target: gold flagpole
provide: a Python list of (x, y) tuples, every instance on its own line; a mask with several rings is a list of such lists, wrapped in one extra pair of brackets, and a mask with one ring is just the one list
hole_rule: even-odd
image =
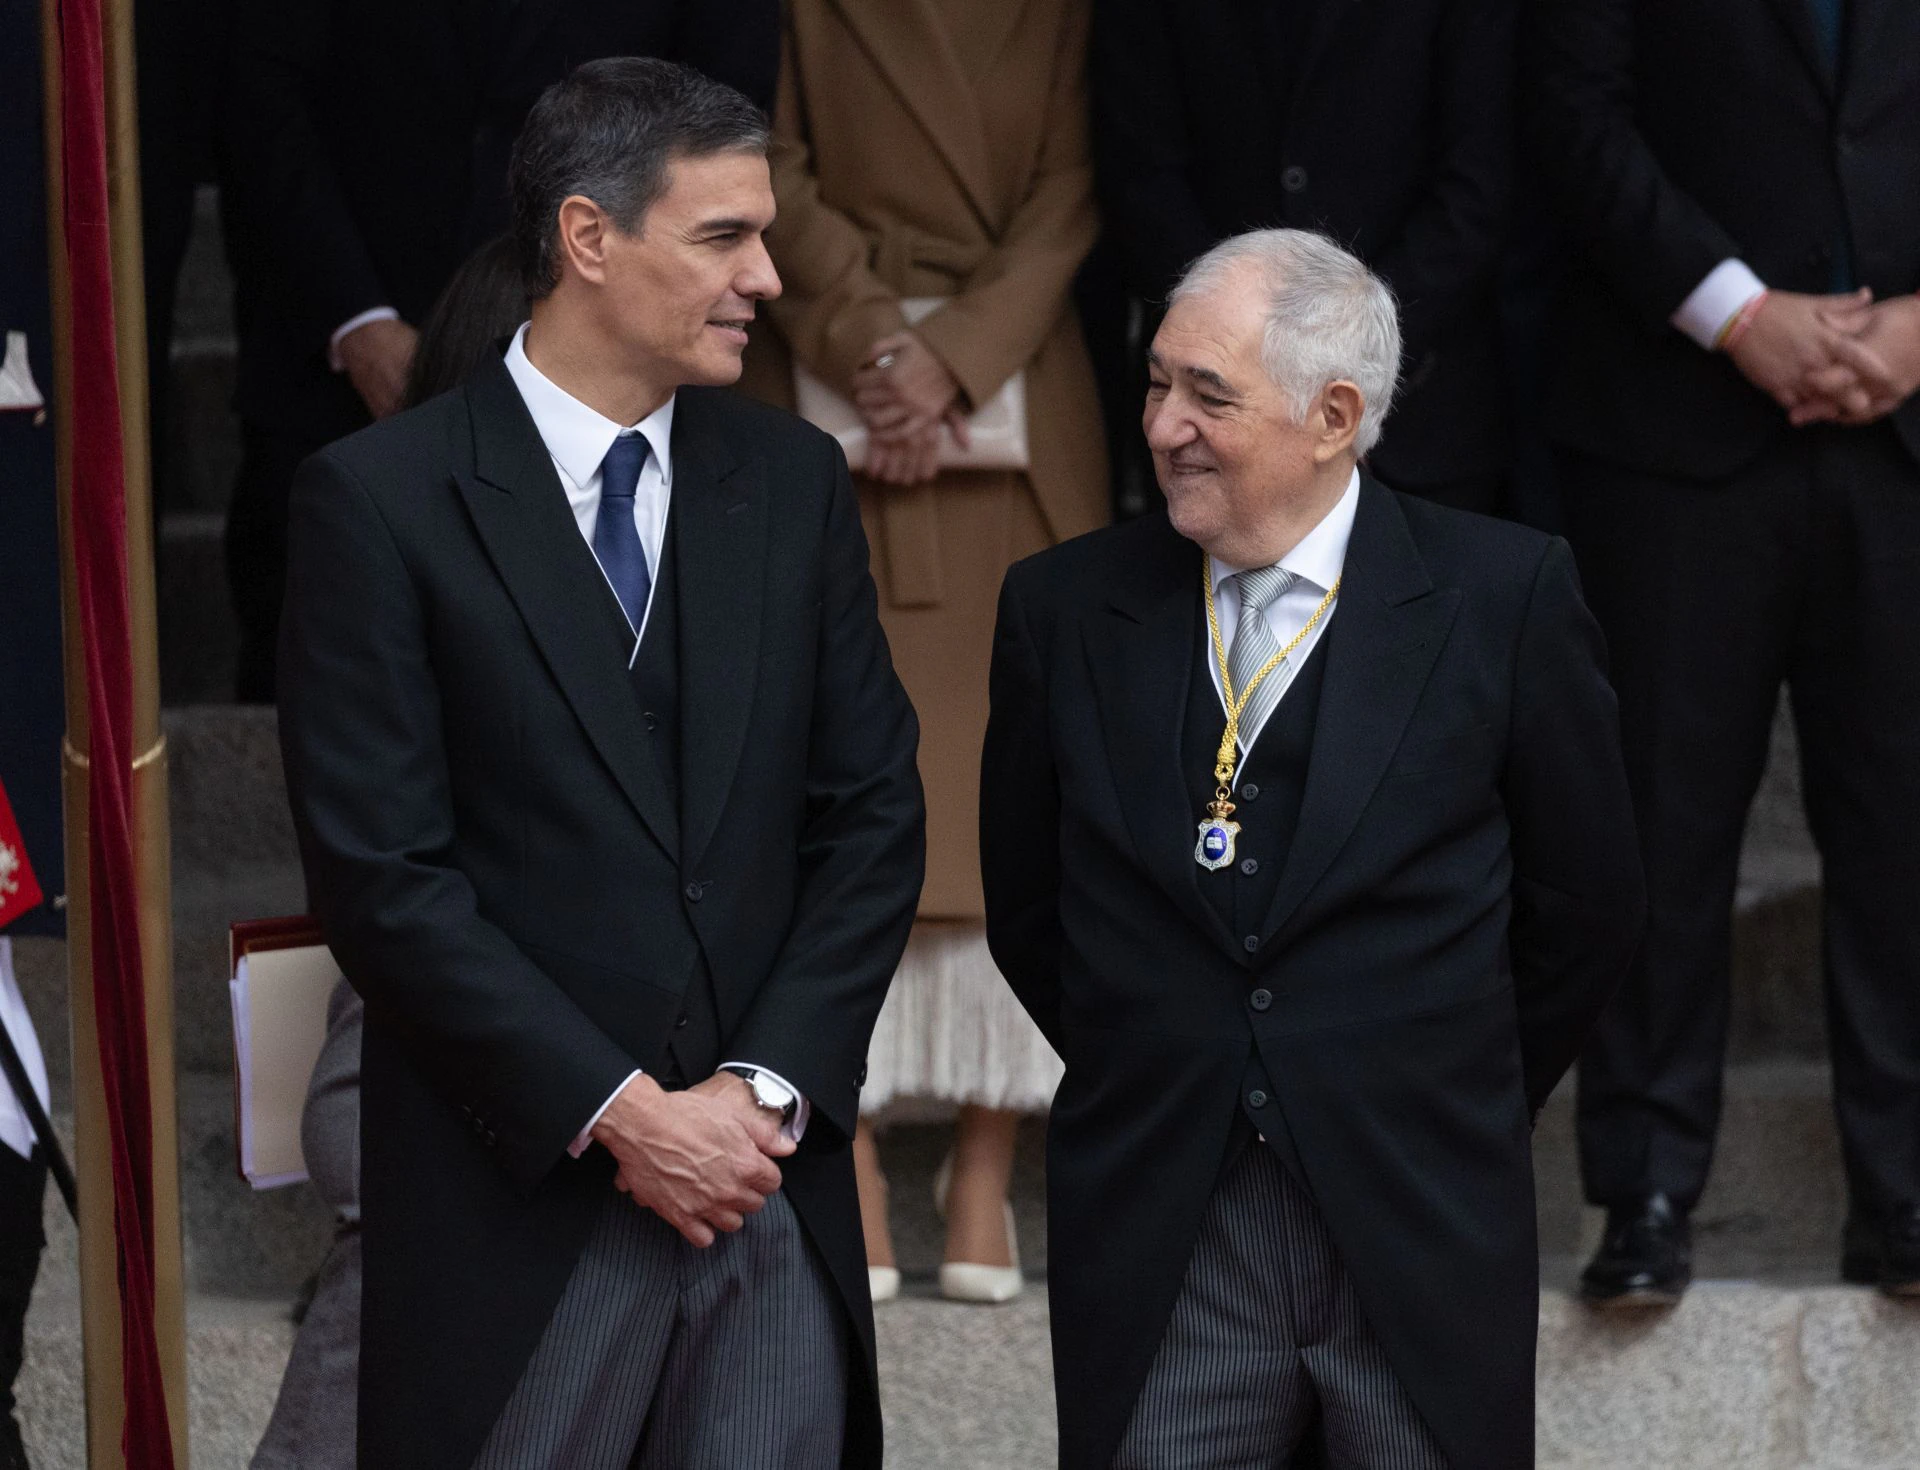
[[(155, 1325), (177, 1470), (188, 1467), (184, 1286), (174, 1068), (167, 759), (160, 715), (148, 420), (137, 104), (132, 0), (102, 0), (112, 288), (125, 478), (127, 559), (132, 648), (134, 738), (130, 776), (150, 1075), (155, 1239)], [(72, 536), (73, 363), (63, 195), (59, 0), (41, 0), (49, 224), (67, 720), (63, 757), (69, 969), (80, 1213), (80, 1263), (89, 1466), (94, 1470), (120, 1470), (125, 1412), (112, 1172), (93, 988), (88, 825), (89, 708)]]

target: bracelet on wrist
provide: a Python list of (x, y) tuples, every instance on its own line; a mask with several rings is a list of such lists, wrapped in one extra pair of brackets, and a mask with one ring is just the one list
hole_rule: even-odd
[(1770, 293), (1763, 288), (1739, 309), (1722, 328), (1714, 343), (1716, 351), (1730, 351), (1747, 331)]

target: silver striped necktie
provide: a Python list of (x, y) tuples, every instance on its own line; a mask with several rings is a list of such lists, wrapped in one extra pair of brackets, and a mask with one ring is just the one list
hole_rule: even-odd
[[(1298, 579), (1295, 573), (1277, 565), (1234, 574), (1230, 579), (1240, 600), (1240, 612), (1229, 656), (1229, 671), (1236, 697), (1243, 695), (1251, 682), (1281, 648), (1265, 615), (1267, 608), (1293, 586)], [(1259, 685), (1241, 716), (1238, 742), (1243, 755), (1289, 683), (1294, 672), (1289, 658), (1274, 668)]]

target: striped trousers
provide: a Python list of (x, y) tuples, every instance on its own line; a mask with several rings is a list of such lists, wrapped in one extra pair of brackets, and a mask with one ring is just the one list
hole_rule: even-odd
[(691, 1245), (657, 1216), (610, 1189), (607, 1204), (532, 1358), (475, 1462), (475, 1470), (837, 1470), (844, 1436), (848, 1342), (844, 1308), (784, 1193), (775, 1193), (744, 1227), (703, 1249)]
[(1328, 1470), (1447, 1470), (1447, 1461), (1374, 1336), (1320, 1213), (1311, 1198), (1264, 1144), (1249, 1142), (1224, 1176), (1209, 1206), (1172, 1316), (1114, 1463), (1114, 1470), (1284, 1470), (1318, 1419)]

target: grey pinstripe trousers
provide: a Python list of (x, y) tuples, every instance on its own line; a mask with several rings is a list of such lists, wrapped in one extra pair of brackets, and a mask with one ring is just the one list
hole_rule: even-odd
[(844, 1313), (824, 1267), (783, 1193), (775, 1193), (738, 1233), (721, 1235), (707, 1250), (690, 1245), (655, 1214), (610, 1191), (610, 1198), (533, 1356), (476, 1461), (475, 1470), (834, 1470), (840, 1464), (847, 1389), (847, 1338)]
[(1115, 1470), (1283, 1470), (1313, 1425), (1317, 1405), (1329, 1470), (1447, 1470), (1447, 1461), (1367, 1324), (1358, 1298), (1315, 1203), (1264, 1144), (1249, 1143), (1225, 1175), (1209, 1206), (1170, 1322), (1113, 1465)]

